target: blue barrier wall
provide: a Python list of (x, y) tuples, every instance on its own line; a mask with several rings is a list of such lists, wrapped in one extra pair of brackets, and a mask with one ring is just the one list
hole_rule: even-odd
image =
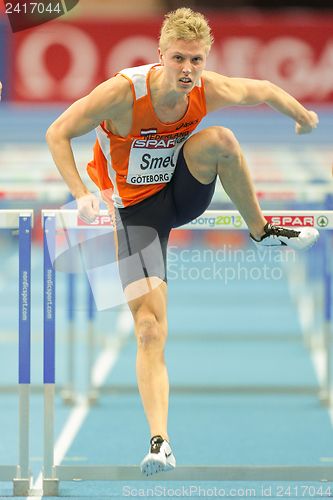
[(10, 71), (10, 66), (11, 62), (9, 56), (11, 52), (10, 48), (11, 44), (11, 36), (12, 36), (7, 18), (0, 18), (0, 80), (3, 84), (3, 88), (2, 99), (8, 99), (10, 92), (10, 83), (9, 79)]

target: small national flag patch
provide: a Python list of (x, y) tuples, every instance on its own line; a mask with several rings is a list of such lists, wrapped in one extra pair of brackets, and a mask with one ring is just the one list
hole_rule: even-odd
[(148, 135), (155, 134), (157, 133), (157, 129), (141, 129), (141, 135)]

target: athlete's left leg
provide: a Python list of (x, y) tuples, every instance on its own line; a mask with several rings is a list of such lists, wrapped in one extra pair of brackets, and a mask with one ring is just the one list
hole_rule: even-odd
[(222, 127), (215, 126), (206, 129), (192, 136), (186, 142), (183, 149), (184, 158), (189, 172), (200, 184), (210, 184), (218, 175), (227, 194), (234, 203), (245, 221), (256, 244), (260, 246), (269, 246), (284, 245), (299, 250), (307, 249), (317, 241), (320, 233), (314, 228), (303, 228), (297, 231), (282, 227), (268, 224), (260, 208), (250, 174), (239, 144), (232, 132)]
[(184, 157), (189, 170), (193, 176), (202, 184), (209, 184), (218, 175), (224, 189), (237, 208), (247, 224), (250, 232), (254, 237), (259, 239), (264, 233), (264, 227), (267, 222), (264, 217), (261, 210), (257, 199), (253, 182), (240, 146), (232, 131), (223, 127), (213, 126), (205, 129), (195, 134), (188, 139), (184, 146)]

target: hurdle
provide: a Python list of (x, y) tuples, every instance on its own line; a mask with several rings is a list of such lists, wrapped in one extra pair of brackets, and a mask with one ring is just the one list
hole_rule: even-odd
[(33, 224), (33, 210), (0, 210), (0, 229), (7, 229), (18, 230), (19, 248), (19, 288), (18, 299), (19, 311), (18, 334), (18, 365), (19, 403), (19, 427), (18, 431), (19, 453), (18, 465), (0, 465), (0, 481), (13, 481), (13, 492), (15, 496), (28, 496), (31, 485), (31, 474), (29, 468), (29, 447), (30, 415), (30, 387), (31, 367), (30, 362), (31, 340), (31, 231)]
[[(58, 494), (60, 481), (76, 480), (133, 481), (145, 479), (137, 466), (100, 465), (72, 466), (54, 464), (54, 399), (55, 375), (54, 371), (55, 361), (55, 274), (54, 263), (56, 230), (85, 227), (98, 230), (101, 226), (98, 217), (96, 222), (90, 225), (85, 225), (79, 222), (77, 210), (44, 210), (42, 214), (44, 237), (44, 250), (45, 254), (44, 269), (44, 335), (44, 382), (45, 386), (44, 433), (44, 463), (43, 486), (44, 495), (54, 496)], [(189, 480), (214, 481), (261, 481), (265, 480), (286, 481), (333, 481), (333, 466), (269, 465), (237, 465), (223, 466), (187, 465), (178, 467), (173, 471), (155, 475), (147, 480), (158, 481), (185, 481)], [(307, 225), (323, 230), (333, 230), (333, 211), (307, 210), (298, 211), (290, 210), (273, 211), (264, 211), (264, 215), (270, 217), (280, 217), (283, 225), (296, 227)], [(208, 211), (184, 226), (180, 229), (219, 230), (243, 230), (247, 228), (238, 211)], [(330, 353), (330, 332), (327, 331), (327, 343), (326, 370), (329, 375)], [(329, 376), (325, 380), (325, 391), (329, 394), (331, 390)], [(104, 222), (108, 216), (106, 211), (99, 213)], [(329, 265), (326, 272), (330, 272)]]

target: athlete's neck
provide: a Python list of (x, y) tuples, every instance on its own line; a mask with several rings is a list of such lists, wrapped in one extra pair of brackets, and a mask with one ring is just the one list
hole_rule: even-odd
[(180, 105), (187, 105), (188, 101), (188, 97), (186, 93), (177, 91), (172, 87), (166, 78), (165, 73), (163, 67), (158, 70), (151, 72), (150, 79), (150, 91), (152, 100), (154, 107), (173, 109)]

